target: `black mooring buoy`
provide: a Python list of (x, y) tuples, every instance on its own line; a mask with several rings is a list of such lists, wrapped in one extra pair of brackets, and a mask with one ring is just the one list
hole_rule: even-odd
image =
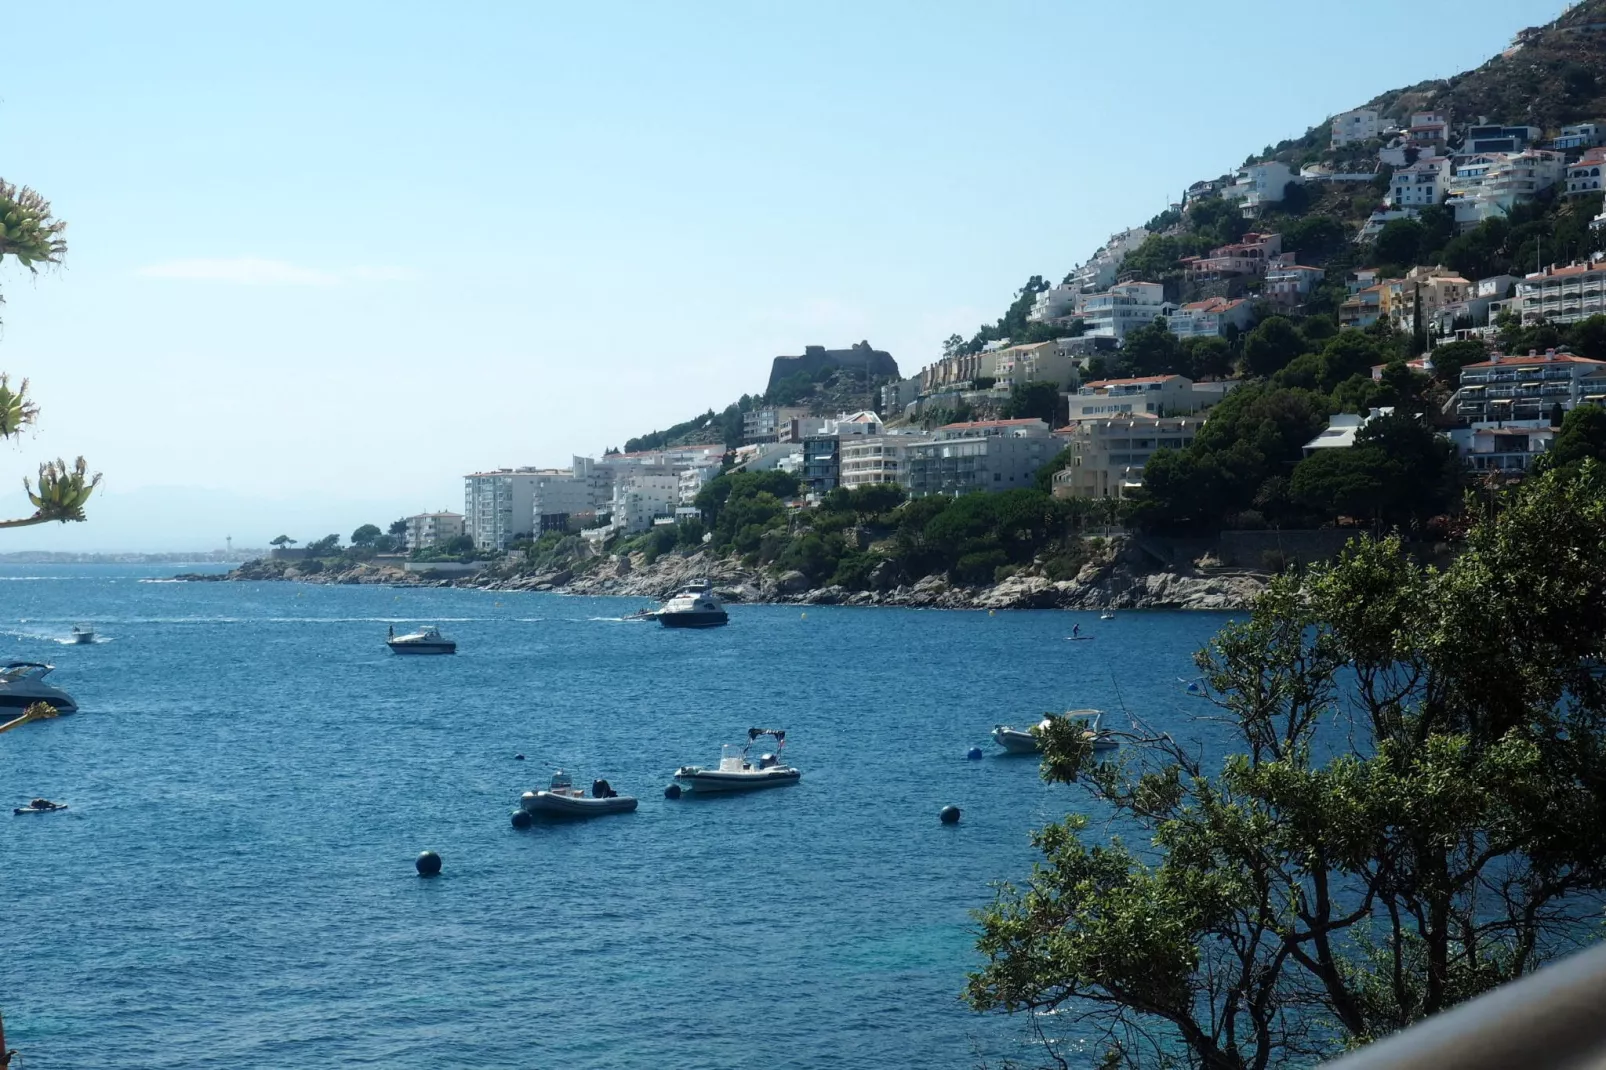
[(513, 760), (522, 761), (526, 760), (525, 755), (521, 753), (516, 753)]
[(532, 815), (521, 808), (513, 811), (511, 815), (511, 823), (514, 828), (522, 830), (530, 828), (533, 822)]
[(672, 783), (664, 789), (664, 797), (672, 800), (681, 798), (682, 792), (682, 788), (677, 784)]
[(961, 815), (961, 810), (957, 806), (947, 805), (942, 808), (939, 815), (941, 823), (946, 824), (956, 824), (960, 821)]
[(973, 761), (980, 760), (984, 757), (983, 750), (979, 747), (972, 747), (967, 752), (966, 758)]
[(427, 850), (420, 853), (415, 862), (415, 867), (420, 877), (433, 877), (440, 873), (442, 866), (441, 857), (434, 851)]

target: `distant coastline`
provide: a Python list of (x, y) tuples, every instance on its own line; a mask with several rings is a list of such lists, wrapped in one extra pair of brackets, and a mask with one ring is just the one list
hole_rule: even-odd
[(183, 552), (111, 552), (89, 553), (30, 551), (0, 553), (0, 564), (157, 564), (212, 563), (235, 565), (254, 558), (267, 556), (267, 549), (243, 549)]

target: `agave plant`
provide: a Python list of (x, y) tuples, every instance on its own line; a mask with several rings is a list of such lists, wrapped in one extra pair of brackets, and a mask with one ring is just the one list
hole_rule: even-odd
[(68, 224), (52, 217), (50, 203), (29, 187), (17, 187), (0, 179), (0, 261), (9, 253), (32, 272), (38, 272), (38, 264), (57, 264), (66, 253), (66, 239), (62, 236)]

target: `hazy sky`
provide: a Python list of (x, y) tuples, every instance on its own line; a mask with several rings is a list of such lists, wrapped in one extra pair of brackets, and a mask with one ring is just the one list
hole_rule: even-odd
[[(282, 529), (298, 539), (436, 507), (461, 508), (461, 473), (498, 465), (559, 464), (763, 389), (773, 355), (868, 339), (911, 373), (933, 358), (942, 337), (997, 317), (1029, 274), (1060, 277), (1115, 230), (1147, 221), (1193, 180), (1223, 174), (1252, 152), (1388, 88), (1473, 67), (1561, 7), (1559, 0), (1467, 0), (1455, 6), (1352, 0), (1338, 6), (1128, 3), (480, 4), (364, 3), (180, 4), (29, 4), (10, 10), (0, 81), (0, 177), (39, 188), (71, 224), (67, 266), (38, 280), (4, 269), (0, 368), (30, 378), (44, 414), (38, 434), (6, 452), (0, 489), (48, 456), (86, 454), (107, 480), (89, 523), (7, 532), (0, 549), (143, 549), (259, 545)], [(19, 486), (0, 505), (27, 512)]]

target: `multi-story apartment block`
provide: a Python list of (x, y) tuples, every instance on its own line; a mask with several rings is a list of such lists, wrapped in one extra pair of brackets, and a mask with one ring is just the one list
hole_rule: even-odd
[(1157, 375), (1151, 376), (1096, 381), (1084, 384), (1074, 393), (1067, 395), (1068, 417), (1071, 424), (1092, 420), (1138, 415), (1177, 415), (1197, 412), (1212, 406), (1237, 384), (1233, 382), (1195, 382), (1181, 375)]
[(1182, 305), (1165, 321), (1171, 332), (1181, 338), (1222, 336), (1230, 325), (1244, 331), (1253, 320), (1253, 308), (1247, 300), (1215, 297)]
[(743, 414), (743, 443), (776, 442), (778, 431), (782, 425), (790, 420), (808, 415), (808, 409), (803, 407), (766, 407), (751, 410)]
[(1572, 323), (1606, 311), (1606, 259), (1561, 267), (1549, 266), (1544, 271), (1526, 276), (1517, 286), (1523, 324), (1533, 324), (1541, 320), (1561, 324)]
[(1480, 424), (1547, 419), (1558, 404), (1564, 413), (1581, 404), (1606, 402), (1606, 362), (1551, 349), (1542, 354), (1530, 354), (1526, 357), (1492, 354), (1489, 360), (1463, 366), (1459, 387), (1451, 403), (1455, 416), (1476, 428)]
[(994, 355), (996, 383), (1001, 386), (1017, 386), (1036, 381), (1047, 381), (1063, 387), (1075, 382), (1077, 372), (1077, 359), (1053, 341), (1014, 346), (999, 350)]
[(1149, 235), (1146, 228), (1136, 227), (1115, 234), (1084, 264), (1078, 266), (1061, 285), (1039, 294), (1029, 319), (1035, 322), (1050, 322), (1079, 311), (1081, 295), (1104, 290), (1115, 283), (1121, 265), (1128, 254), (1142, 245)]
[(1457, 224), (1461, 229), (1468, 229), (1489, 218), (1508, 214), (1515, 205), (1529, 201), (1537, 194), (1564, 180), (1566, 169), (1563, 154), (1548, 150), (1528, 150), (1514, 153), (1485, 152), (1459, 158), (1446, 189), (1446, 204), (1454, 211)]
[(1406, 131), (1408, 143), (1415, 147), (1442, 147), (1447, 143), (1450, 130), (1450, 113), (1446, 111), (1429, 111), (1412, 114), (1410, 123)]
[(1037, 471), (1059, 451), (1047, 425), (1039, 419), (1018, 419), (951, 424), (937, 429), (931, 442), (908, 446), (902, 481), (914, 498), (938, 493), (955, 495), (976, 491), (1000, 491), (1032, 486)]
[(1070, 464), (1052, 477), (1052, 492), (1056, 497), (1123, 498), (1142, 484), (1143, 469), (1153, 453), (1162, 448), (1181, 449), (1191, 444), (1204, 421), (1203, 417), (1192, 416), (1178, 417), (1136, 413), (1111, 419), (1082, 421), (1071, 426), (1068, 443), (1073, 455)]
[(1287, 184), (1298, 180), (1296, 175), (1287, 165), (1277, 161), (1268, 161), (1247, 166), (1236, 171), (1233, 184), (1222, 192), (1223, 198), (1242, 202), (1245, 214), (1252, 215), (1264, 204), (1281, 202), (1284, 198)]
[(1028, 316), (1029, 322), (1056, 322), (1066, 319), (1075, 312), (1083, 293), (1082, 286), (1067, 282), (1039, 292), (1034, 300), (1033, 307)]
[(544, 470), (526, 467), (472, 473), (465, 476), (465, 533), (473, 538), (476, 548), (483, 550), (504, 550), (515, 538), (532, 534), (534, 485)]
[(932, 436), (924, 434), (883, 434), (877, 435), (848, 437), (840, 440), (840, 485), (847, 488), (884, 483), (903, 483), (906, 470), (909, 448), (931, 442)]
[(409, 516), (406, 521), (405, 548), (409, 551), (437, 546), (462, 536), (465, 530), (463, 514), (442, 511)]
[(841, 438), (835, 434), (806, 437), (802, 443), (802, 463), (801, 478), (811, 494), (822, 496), (841, 484)]
[(905, 379), (883, 385), (880, 393), (881, 411), (887, 419), (895, 419), (903, 415), (905, 409), (919, 399), (921, 378), (918, 374)]
[(1602, 183), (1602, 168), (1606, 163), (1606, 148), (1595, 147), (1587, 150), (1578, 161), (1567, 167), (1566, 195), (1570, 197), (1601, 192), (1603, 188)]
[(1111, 338), (1119, 341), (1133, 330), (1149, 325), (1157, 318), (1169, 315), (1176, 307), (1164, 300), (1164, 288), (1160, 283), (1140, 282), (1130, 282), (1114, 285), (1106, 292), (1089, 296), (1084, 303), (1085, 336)]
[(1361, 108), (1341, 113), (1333, 118), (1331, 125), (1330, 147), (1336, 149), (1349, 144), (1367, 141), (1378, 137), (1382, 128), (1378, 111), (1370, 108)]
[(1439, 204), (1444, 199), (1452, 174), (1451, 160), (1446, 156), (1419, 160), (1415, 164), (1395, 170), (1392, 180), (1391, 205), (1396, 208), (1417, 208)]
[(673, 517), (679, 503), (680, 489), (680, 477), (678, 472), (666, 470), (644, 470), (623, 473), (612, 490), (611, 513), (613, 530), (627, 534), (645, 531), (660, 517)]

